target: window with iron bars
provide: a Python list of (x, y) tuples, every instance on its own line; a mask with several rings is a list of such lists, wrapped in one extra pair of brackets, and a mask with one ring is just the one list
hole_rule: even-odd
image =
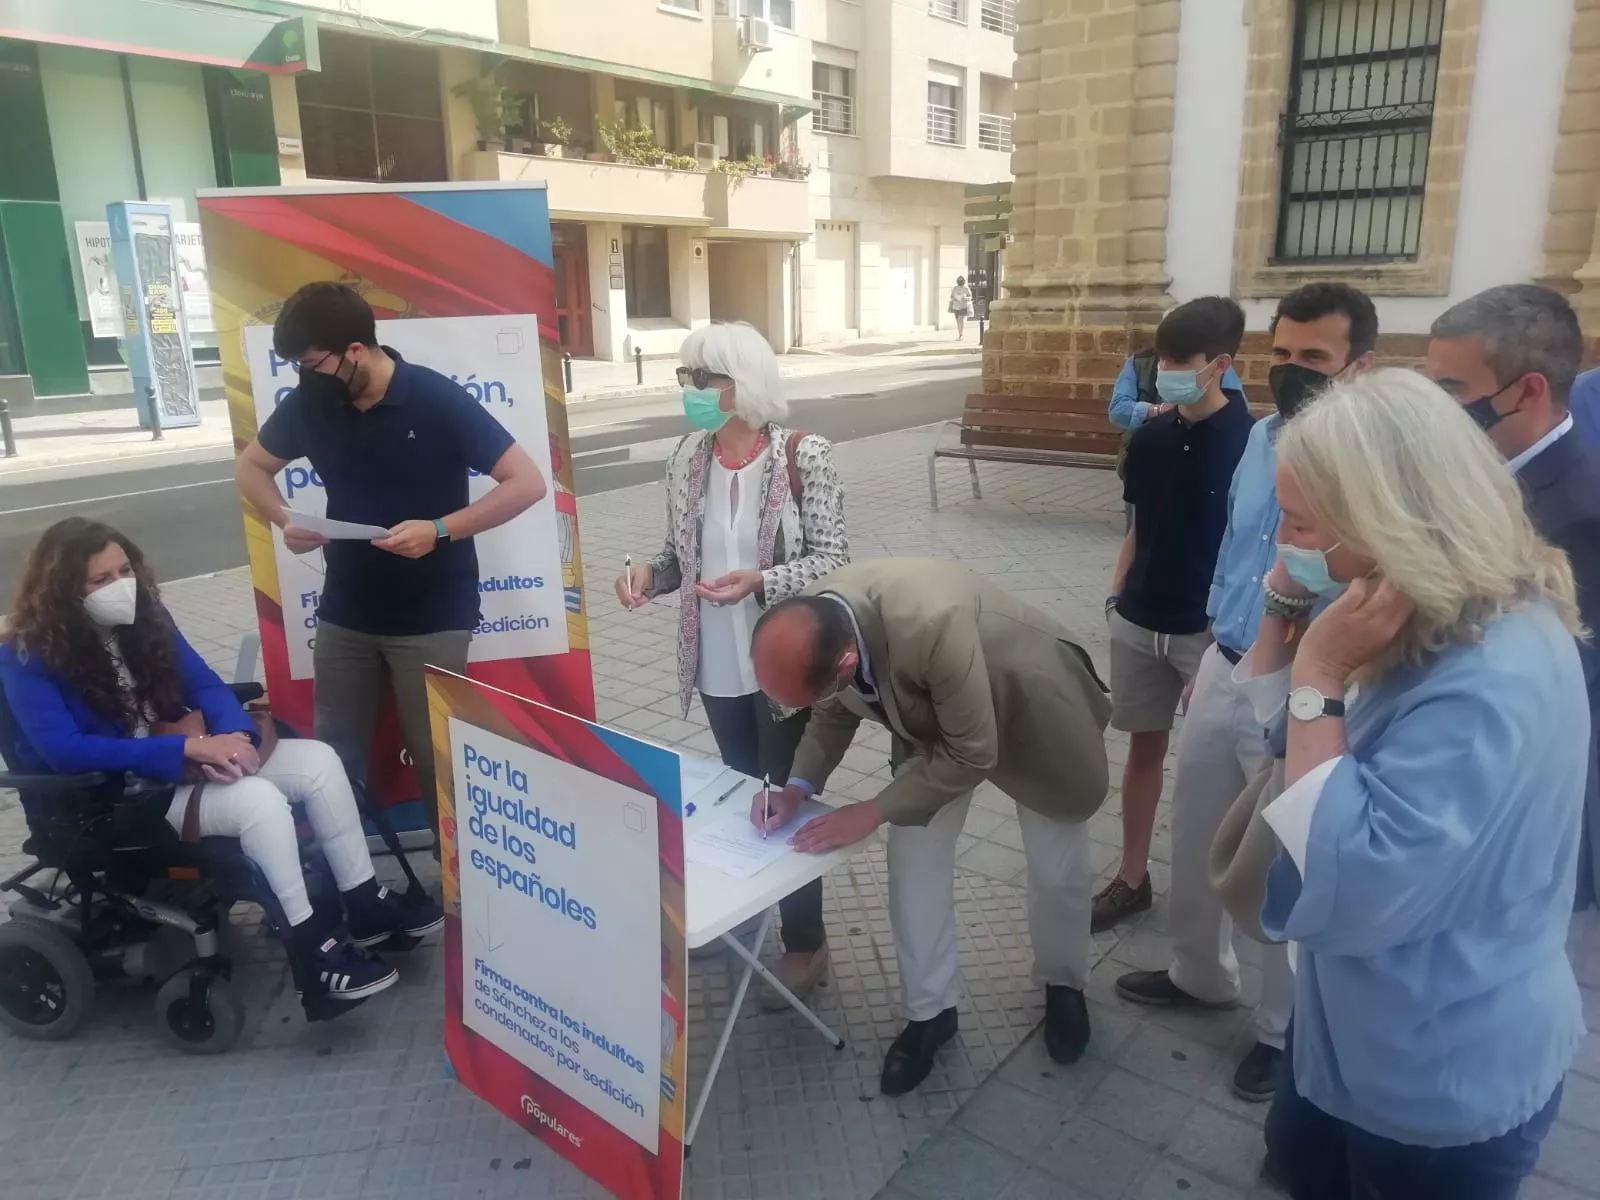
[(966, 0), (928, 0), (928, 11), (930, 15), (943, 19), (964, 24), (966, 23)]
[(962, 88), (949, 84), (931, 81), (928, 85), (927, 130), (927, 139), (929, 143), (959, 147), (962, 143)]
[(1286, 108), (1279, 122), (1282, 170), (1274, 262), (1321, 262), (1377, 262), (1417, 259), (1446, 0), (1296, 0), (1293, 54)]
[(980, 26), (985, 30), (1009, 36), (1014, 34), (1016, 29), (1016, 0), (981, 0), (980, 11)]
[(813, 98), (819, 106), (813, 116), (813, 128), (816, 132), (849, 135), (855, 135), (854, 73), (852, 69), (822, 62), (813, 62)]

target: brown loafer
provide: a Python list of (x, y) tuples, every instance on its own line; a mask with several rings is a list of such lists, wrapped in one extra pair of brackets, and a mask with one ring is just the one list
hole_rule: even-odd
[(1119, 876), (1114, 878), (1093, 898), (1091, 931), (1097, 933), (1110, 929), (1125, 918), (1150, 909), (1152, 905), (1152, 889), (1149, 874), (1147, 871), (1144, 878), (1136, 889)]
[[(799, 999), (805, 1000), (826, 977), (829, 961), (828, 949), (826, 943), (812, 953), (785, 953), (770, 968), (773, 975)], [(760, 990), (759, 1005), (763, 1011), (774, 1012), (781, 1011), (789, 1007), (787, 1000), (771, 987), (764, 985)]]

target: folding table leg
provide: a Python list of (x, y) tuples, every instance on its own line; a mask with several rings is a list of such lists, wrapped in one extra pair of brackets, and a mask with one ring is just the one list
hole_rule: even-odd
[[(801, 1015), (836, 1049), (842, 1048), (845, 1044), (843, 1039), (835, 1033), (761, 963), (758, 957), (734, 939), (729, 939), (731, 947), (746, 963), (746, 981), (752, 972), (758, 975)], [(758, 950), (762, 943), (759, 939), (756, 944)]]
[[(685, 1149), (691, 1147), (742, 1007), (754, 969), (749, 964), (754, 960), (731, 933), (724, 933), (720, 939), (746, 959), (745, 968), (735, 990), (727, 1016), (705, 1079), (702, 1085), (684, 1137)], [(776, 908), (769, 908), (763, 916), (754, 942), (758, 948), (764, 943), (776, 912)]]

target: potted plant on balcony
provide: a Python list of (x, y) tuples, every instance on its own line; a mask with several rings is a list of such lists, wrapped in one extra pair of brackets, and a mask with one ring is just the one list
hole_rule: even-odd
[(782, 159), (775, 162), (772, 167), (771, 174), (776, 178), (796, 180), (806, 180), (811, 172), (811, 166), (801, 159)]
[(559, 116), (540, 121), (539, 126), (545, 141), (535, 144), (537, 152), (549, 157), (564, 158), (573, 141), (573, 129), (569, 122)]
[(502, 151), (505, 147), (505, 138), (514, 103), (510, 91), (491, 74), (485, 74), (459, 82), (452, 89), (452, 95), (467, 101), (472, 110), (479, 137), (479, 149), (489, 151)]

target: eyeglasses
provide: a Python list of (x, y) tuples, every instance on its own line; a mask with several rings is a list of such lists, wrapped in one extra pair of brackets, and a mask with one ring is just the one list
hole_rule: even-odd
[(703, 368), (697, 368), (679, 367), (676, 372), (677, 380), (680, 386), (686, 387), (691, 386), (700, 389), (705, 389), (714, 383), (730, 381), (728, 376), (716, 373)]

